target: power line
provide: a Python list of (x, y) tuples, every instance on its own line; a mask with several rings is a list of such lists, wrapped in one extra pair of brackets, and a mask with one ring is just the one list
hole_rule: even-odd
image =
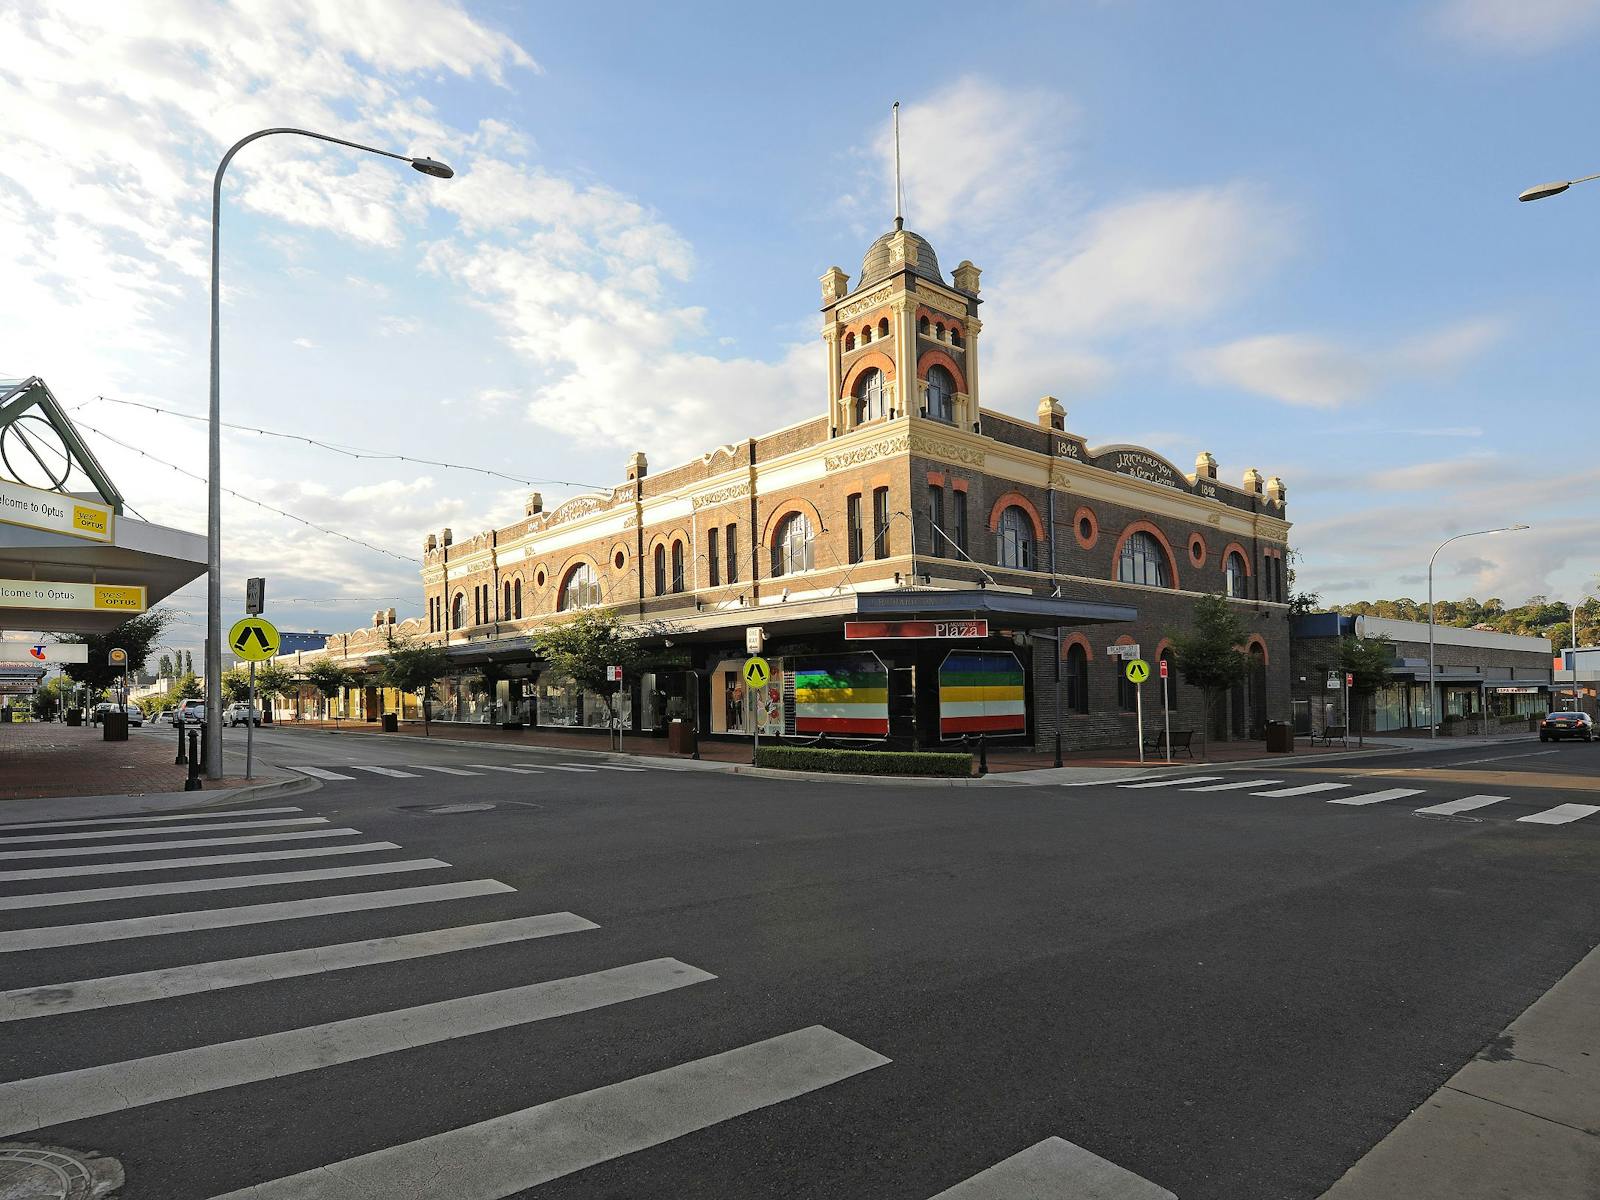
[[(287, 511), (224, 487), (220, 490), (235, 498), (296, 522), (325, 534), (336, 537), (375, 552), (405, 562), (420, 565), (420, 560), (393, 552), (330, 528), (323, 526)], [(207, 483), (206, 478), (143, 450), (80, 420), (76, 424), (115, 444), (155, 463), (162, 465), (198, 482)]]
[[(225, 428), (303, 443), (356, 459), (401, 462), (479, 474), (527, 486), (552, 485), (608, 491), (605, 485), (555, 479), (527, 479), (491, 469), (452, 463), (351, 446), (342, 446), (302, 435), (281, 432), (224, 421), (219, 423)], [(100, 395), (75, 407), (75, 412), (95, 401), (99, 401), (142, 409), (164, 415), (202, 423), (209, 423), (209, 418), (147, 403)]]

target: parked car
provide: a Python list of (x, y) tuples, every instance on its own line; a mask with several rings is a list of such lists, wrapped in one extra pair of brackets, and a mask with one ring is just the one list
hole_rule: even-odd
[(226, 708), (223, 715), (223, 722), (225, 726), (236, 727), (247, 722), (257, 727), (261, 726), (261, 710), (250, 705), (246, 702), (235, 702)]
[(185, 725), (201, 725), (205, 722), (206, 708), (206, 701), (202, 699), (189, 699), (182, 702), (178, 708), (173, 719), (175, 723)]
[(114, 707), (110, 702), (103, 702), (98, 703), (93, 706), (90, 712), (90, 718), (91, 724), (99, 724), (103, 716)]
[(174, 723), (174, 715), (176, 710), (172, 708), (167, 708), (160, 711), (152, 720), (152, 724), (170, 724)]
[(1595, 738), (1595, 723), (1586, 713), (1571, 711), (1549, 713), (1541, 722), (1539, 728), (1540, 741), (1545, 742), (1569, 737), (1589, 742)]
[(130, 727), (142, 727), (145, 723), (145, 717), (142, 709), (137, 704), (130, 704), (125, 706), (121, 706), (117, 711), (125, 712)]

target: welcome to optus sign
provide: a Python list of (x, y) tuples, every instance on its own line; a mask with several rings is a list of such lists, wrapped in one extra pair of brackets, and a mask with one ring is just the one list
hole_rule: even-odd
[(114, 511), (109, 505), (27, 486), (8, 479), (0, 478), (0, 522), (108, 544), (113, 538)]

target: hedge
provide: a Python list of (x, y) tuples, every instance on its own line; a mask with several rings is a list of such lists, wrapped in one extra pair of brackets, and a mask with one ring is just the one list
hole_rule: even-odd
[(784, 770), (802, 770), (861, 775), (968, 777), (972, 774), (972, 757), (971, 753), (866, 751), (787, 746), (760, 748), (756, 762), (756, 766)]

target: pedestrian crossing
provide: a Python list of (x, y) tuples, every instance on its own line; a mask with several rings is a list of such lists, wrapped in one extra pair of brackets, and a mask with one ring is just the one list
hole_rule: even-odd
[[(89, 946), (74, 962), (93, 964), (96, 944), (144, 939), (152, 967), (110, 974), (66, 967), (50, 981), (0, 991), (0, 1041), (21, 1022), (48, 1034), (39, 1043), (54, 1057), (51, 1018), (136, 1019), (144, 1030), (163, 1029), (142, 1056), (118, 1040), (95, 1061), (69, 1060), (25, 1077), (0, 1080), (0, 1141), (99, 1117), (98, 1143), (114, 1154), (118, 1116), (234, 1089), (266, 1088), (331, 1068), (417, 1053), (465, 1039), (685, 996), (691, 1004), (721, 982), (714, 973), (671, 956), (588, 963), (555, 979), (538, 967), (542, 944), (581, 947), (599, 924), (566, 910), (463, 920), (464, 902), (516, 895), (516, 888), (492, 878), (406, 884), (410, 873), (453, 870), (440, 859), (410, 858), (397, 842), (365, 840), (357, 828), (297, 828), (186, 839), (159, 836), (183, 829), (260, 829), (259, 812), (296, 815), (298, 808), (220, 812), (0, 826), (0, 860), (48, 863), (0, 871), (0, 915), (70, 907), (80, 922), (0, 929), (0, 957)], [(428, 1117), (396, 1126), (433, 1133), (389, 1145), (347, 1144), (337, 1111), (320, 1114), (330, 1132), (326, 1162), (298, 1160), (279, 1178), (227, 1176), (216, 1200), (342, 1200), (357, 1195), (416, 1200), (498, 1200), (750, 1114), (831, 1090), (846, 1105), (850, 1080), (892, 1066), (890, 1057), (819, 1022), (699, 1051), (635, 1077), (616, 1079), (600, 1055), (593, 1086), (463, 1124), (451, 1111), (431, 1113), (431, 1092), (386, 1098), (387, 1105), (417, 1105)], [(1169, 1200), (1171, 1194), (1060, 1138), (1050, 1138), (947, 1188), (941, 1200), (1018, 1200), (1038, 1194), (1114, 1195), (1132, 1200)], [(296, 1025), (292, 1001), (280, 1028), (247, 1027), (248, 1036), (222, 1037), (192, 1010), (167, 1015), (185, 997), (228, 995), (259, 986), (298, 986), (318, 1021)], [(453, 994), (416, 1003), (347, 983), (368, 968), (497, 953), (521, 978), (497, 975), (492, 989), (471, 990), (467, 969), (441, 976)], [(189, 934), (276, 923), (289, 948), (196, 962)], [(310, 918), (353, 918), (385, 909), (405, 928), (357, 938)], [(113, 887), (92, 886), (101, 876), (146, 872), (184, 876)], [(208, 894), (239, 889), (276, 898), (205, 908)], [(300, 859), (341, 855), (383, 859), (301, 869)], [(281, 862), (281, 869), (245, 875), (215, 873), (245, 863)], [(39, 840), (80, 834), (101, 839), (38, 847)], [(152, 855), (191, 848), (216, 851), (162, 859)], [(11, 956), (6, 973), (18, 980), (27, 961)], [(14, 889), (48, 879), (63, 890)], [(466, 1052), (458, 1052), (466, 1078), (478, 1073)], [(773, 1153), (763, 1139), (748, 1154)]]
[(342, 765), (337, 770), (326, 766), (303, 764), (291, 765), (290, 769), (323, 781), (338, 782), (353, 782), (365, 775), (399, 779), (422, 778), (424, 772), (460, 777), (482, 776), (486, 773), (532, 776), (550, 772), (565, 774), (618, 773), (647, 773), (653, 771), (675, 771), (681, 768), (656, 765), (628, 765), (595, 761), (561, 763), (530, 760), (526, 765), (465, 764), (460, 767), (429, 764), (402, 764), (398, 766), (353, 764)]
[[(1260, 778), (1215, 782), (1224, 776), (1178, 775), (1117, 784), (1122, 789), (1169, 789), (1189, 793), (1246, 792), (1255, 797), (1282, 798), (1313, 797), (1331, 805), (1362, 807), (1408, 800), (1429, 793), (1426, 788), (1390, 788), (1367, 792), (1355, 791), (1359, 784), (1330, 781), (1294, 785), (1278, 779)], [(1437, 816), (1455, 815), (1505, 805), (1507, 810), (1526, 806), (1528, 802), (1501, 795), (1470, 795), (1415, 808), (1416, 813)], [(1565, 825), (1600, 814), (1600, 804), (1562, 803), (1546, 809), (1510, 818), (1516, 822), (1540, 825)]]

